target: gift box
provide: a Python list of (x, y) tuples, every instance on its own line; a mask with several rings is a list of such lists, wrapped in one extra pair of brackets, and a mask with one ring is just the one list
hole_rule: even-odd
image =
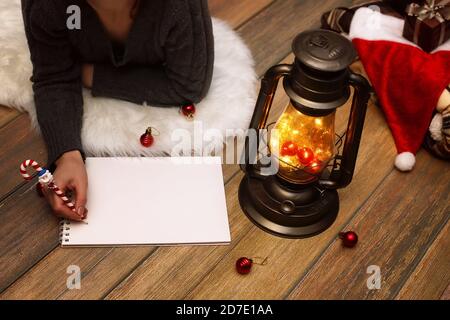
[(405, 16), (406, 13), (405, 13), (407, 6), (413, 3), (417, 3), (417, 4), (421, 5), (425, 3), (425, 0), (382, 0), (393, 9), (403, 16)]
[(446, 41), (450, 38), (450, 1), (446, 0), (438, 1), (428, 0), (423, 4), (413, 3), (408, 5), (406, 9), (407, 16), (405, 18), (405, 23), (403, 33), (403, 37), (415, 43), (425, 51), (430, 52)]
[(383, 14), (403, 19), (403, 16), (391, 7), (390, 8), (389, 4), (383, 1), (368, 1), (349, 8), (343, 7), (339, 7), (332, 10), (322, 15), (321, 22), (322, 28), (342, 33), (348, 34), (350, 29), (351, 22), (355, 13), (359, 8), (364, 7), (371, 7), (375, 10), (379, 11)]

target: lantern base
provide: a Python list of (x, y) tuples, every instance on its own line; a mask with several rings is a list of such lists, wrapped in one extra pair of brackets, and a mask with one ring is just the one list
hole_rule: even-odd
[(241, 182), (239, 190), (239, 199), (241, 207), (248, 218), (256, 225), (265, 231), (280, 237), (293, 238), (304, 238), (316, 235), (324, 231), (330, 227), (336, 219), (339, 208), (339, 200), (337, 191), (325, 189), (314, 183), (307, 185), (295, 185), (289, 184), (281, 180), (278, 176), (273, 176), (262, 179), (246, 176)]

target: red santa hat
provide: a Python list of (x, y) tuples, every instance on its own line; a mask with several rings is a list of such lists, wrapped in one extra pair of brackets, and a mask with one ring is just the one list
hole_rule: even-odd
[(349, 35), (355, 46), (380, 102), (395, 141), (398, 153), (395, 164), (400, 171), (410, 171), (415, 165), (415, 155), (420, 148), (430, 123), (439, 98), (450, 82), (450, 39), (430, 54), (426, 53), (413, 43), (402, 37), (404, 20), (389, 16), (368, 8), (360, 8), (356, 12), (352, 21)]

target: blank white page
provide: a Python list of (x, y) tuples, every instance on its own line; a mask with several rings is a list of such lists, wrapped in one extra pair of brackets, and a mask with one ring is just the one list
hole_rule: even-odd
[(70, 222), (62, 237), (62, 246), (107, 246), (152, 245), (211, 244), (225, 244), (231, 242), (226, 205), (223, 176), (220, 157), (164, 158), (86, 158), (86, 165), (89, 181), (87, 207), (89, 211), (87, 220), (88, 224)]

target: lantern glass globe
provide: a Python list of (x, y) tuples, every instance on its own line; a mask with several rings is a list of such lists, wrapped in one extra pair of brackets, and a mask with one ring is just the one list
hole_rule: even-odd
[(299, 112), (290, 102), (270, 132), (270, 148), (272, 156), (279, 165), (278, 175), (289, 182), (299, 184), (309, 183), (317, 179), (328, 164), (334, 157), (336, 153), (335, 140), (335, 112), (331, 112), (325, 116), (312, 116)]

